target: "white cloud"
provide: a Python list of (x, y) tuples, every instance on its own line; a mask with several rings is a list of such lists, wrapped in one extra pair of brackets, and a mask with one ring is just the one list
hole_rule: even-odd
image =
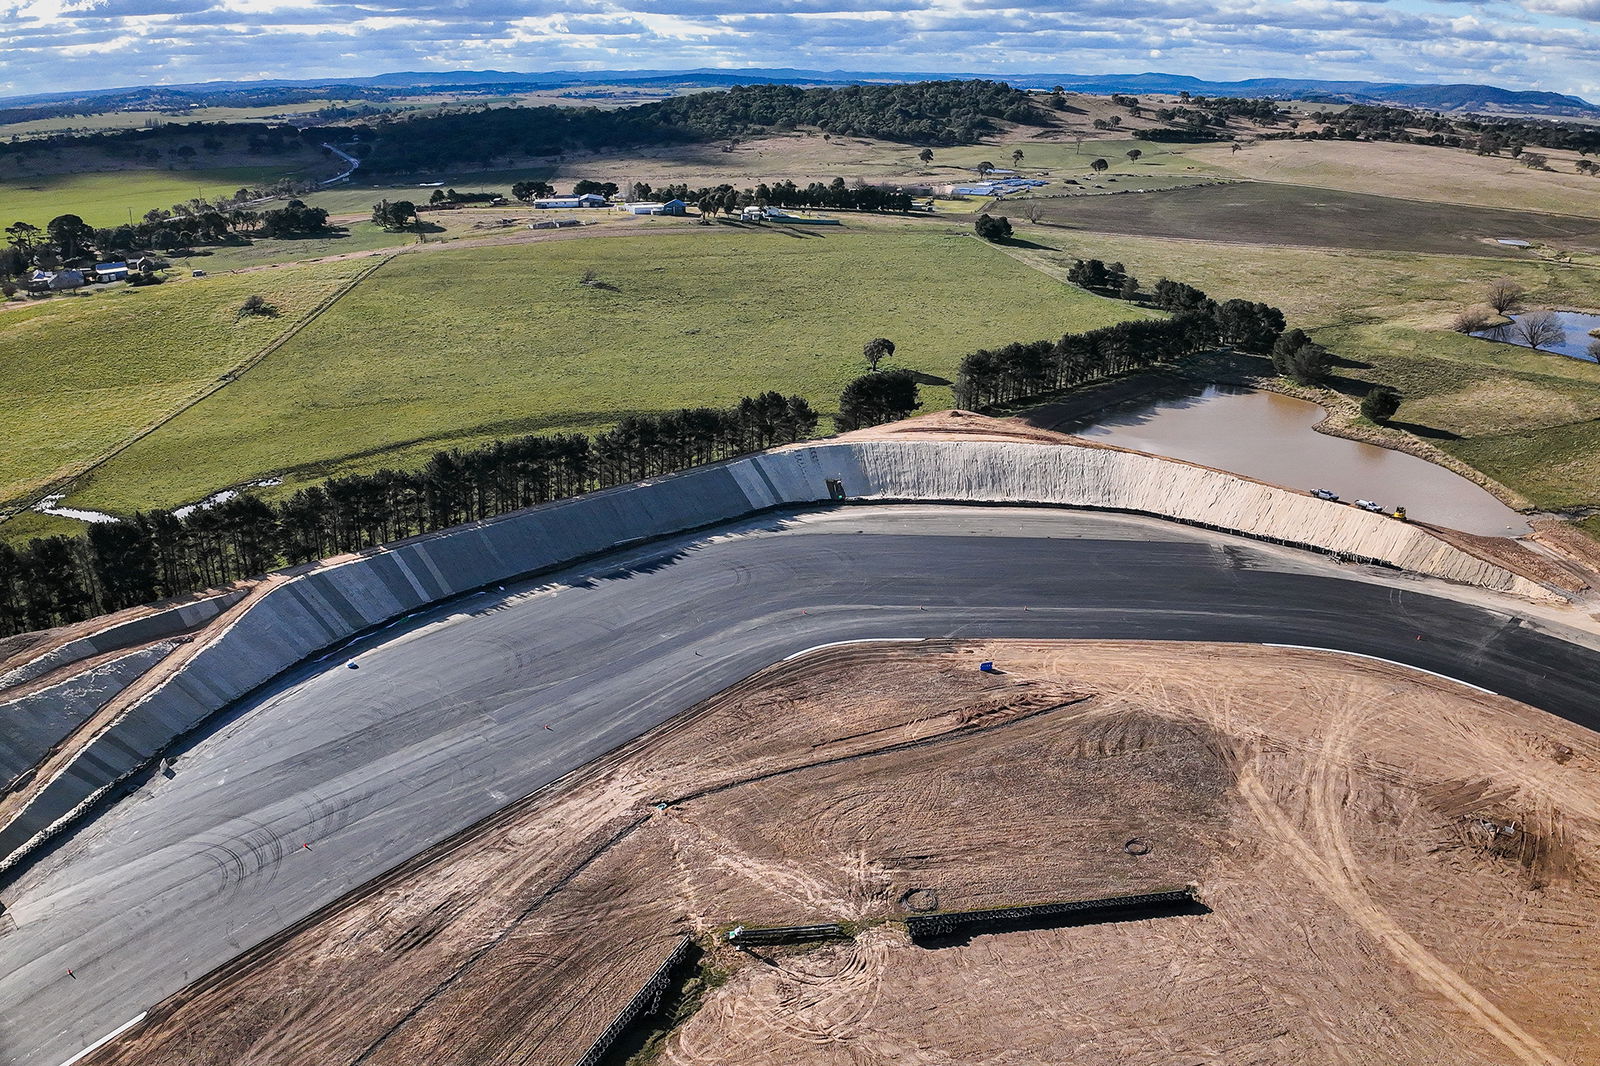
[(1509, 86), (1592, 92), (1600, 80), (1600, 0), (1536, 0), (1460, 3), (1450, 0), (1039, 0), (680, 0), (331, 0), (0, 0), (0, 93), (11, 94), (148, 82), (186, 82), (268, 76), (302, 78), (364, 75), (399, 69), (682, 68), (696, 66), (794, 66), (825, 69), (1067, 74), (1137, 71), (1159, 64), (1175, 72), (1220, 79), (1257, 76), (1356, 78), (1381, 81), (1489, 81)]

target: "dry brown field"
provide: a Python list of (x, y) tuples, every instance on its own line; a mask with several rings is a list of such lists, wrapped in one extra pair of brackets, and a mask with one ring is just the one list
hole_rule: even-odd
[[(1528, 707), (1398, 667), (1322, 653), (1245, 646), (1099, 642), (933, 643), (839, 647), (775, 666), (387, 878), (156, 1010), (146, 1023), (87, 1063), (571, 1064), (682, 936), (701, 942), (695, 1011), (646, 1046), (645, 1058), (672, 1064), (1302, 1063), (1579, 1066), (1599, 1041), (1600, 935), (1592, 919), (1600, 885), (1600, 737)], [(934, 950), (910, 943), (902, 923), (909, 897), (952, 909), (1090, 896), (1194, 881), (1206, 914), (978, 935)], [(735, 951), (718, 935), (730, 926), (849, 921), (856, 938), (819, 947)], [(991, 657), (1004, 673), (976, 670)]]

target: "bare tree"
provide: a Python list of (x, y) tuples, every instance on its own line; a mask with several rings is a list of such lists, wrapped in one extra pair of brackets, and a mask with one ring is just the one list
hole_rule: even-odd
[(1506, 277), (1490, 282), (1486, 289), (1484, 302), (1502, 316), (1519, 307), (1526, 291), (1516, 282)]
[(1494, 324), (1496, 316), (1489, 308), (1475, 305), (1464, 309), (1456, 315), (1451, 327), (1454, 331), (1465, 334), (1479, 333), (1488, 329)]
[(1558, 316), (1555, 312), (1547, 310), (1539, 310), (1527, 313), (1517, 320), (1512, 328), (1513, 336), (1534, 350), (1539, 350), (1544, 347), (1562, 344), (1566, 339), (1566, 334)]

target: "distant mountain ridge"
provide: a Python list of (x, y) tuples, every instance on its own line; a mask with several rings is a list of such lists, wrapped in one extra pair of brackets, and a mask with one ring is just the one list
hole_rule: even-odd
[(658, 69), (536, 72), (476, 71), (393, 72), (369, 77), (218, 82), (35, 94), (0, 99), (7, 108), (56, 105), (80, 101), (102, 110), (136, 106), (203, 104), (210, 98), (238, 95), (267, 95), (273, 90), (348, 88), (391, 93), (410, 88), (460, 91), (561, 89), (597, 85), (644, 88), (719, 87), (761, 83), (837, 85), (959, 79), (993, 79), (1028, 88), (1061, 86), (1070, 91), (1093, 93), (1150, 93), (1273, 98), (1311, 102), (1370, 103), (1449, 112), (1506, 111), (1530, 116), (1567, 117), (1600, 115), (1600, 108), (1577, 96), (1548, 92), (1510, 90), (1483, 84), (1424, 84), (1277, 78), (1259, 78), (1228, 82), (1209, 81), (1185, 75), (1152, 72), (1120, 75), (1083, 75), (1036, 73), (986, 74), (967, 73), (823, 71), (788, 68), (698, 68), (687, 70)]

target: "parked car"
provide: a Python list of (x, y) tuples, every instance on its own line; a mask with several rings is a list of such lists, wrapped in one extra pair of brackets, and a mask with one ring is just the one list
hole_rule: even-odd
[(1385, 509), (1381, 505), (1371, 501), (1365, 500), (1356, 500), (1356, 506), (1367, 511), (1377, 513), (1383, 513)]
[(1329, 490), (1319, 488), (1312, 490), (1312, 495), (1320, 499), (1337, 502), (1341, 498), (1337, 495)]

